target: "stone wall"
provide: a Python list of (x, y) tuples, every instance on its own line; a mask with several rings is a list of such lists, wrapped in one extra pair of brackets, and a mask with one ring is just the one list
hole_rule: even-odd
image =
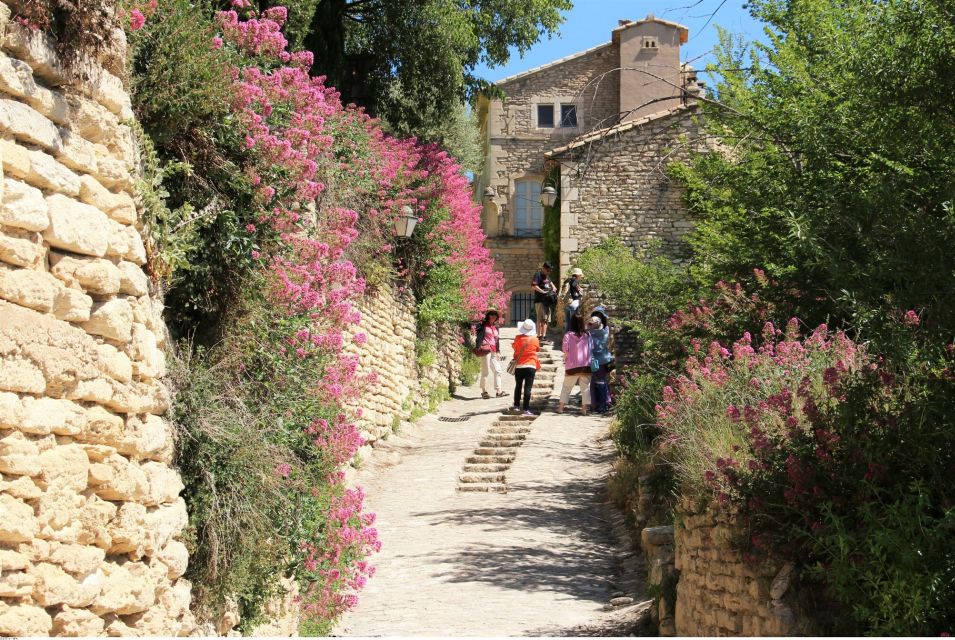
[(742, 533), (736, 515), (725, 509), (695, 509), (684, 503), (675, 526), (675, 569), (680, 573), (676, 588), (675, 631), (676, 636), (784, 636), (805, 635), (811, 631), (808, 619), (792, 609), (794, 568), (792, 564), (769, 560), (755, 562), (746, 560), (735, 544)]
[[(394, 427), (410, 418), (413, 410), (427, 406), (429, 394), (436, 390), (450, 390), (456, 385), (460, 371), (460, 331), (452, 324), (433, 327), (418, 335), (414, 301), (408, 294), (400, 295), (387, 288), (366, 296), (360, 307), (362, 319), (359, 331), (367, 337), (361, 346), (352, 341), (345, 351), (359, 356), (359, 375), (375, 374), (375, 381), (369, 384), (358, 406), (362, 410), (359, 421), (366, 444), (359, 453), (359, 459), (366, 457), (375, 442), (393, 431)], [(428, 343), (433, 349), (433, 365), (419, 368), (415, 342)]]
[(170, 429), (161, 417), (169, 403), (163, 383), (165, 331), (143, 267), (146, 261), (133, 196), (137, 154), (132, 132), (122, 122), (133, 115), (121, 79), (122, 50), (98, 61), (80, 60), (84, 81), (61, 65), (48, 38), (10, 21), (10, 7), (0, 3), (0, 156), (3, 160), (0, 199), (0, 572), (0, 635), (187, 635), (193, 628), (190, 584), (182, 578), (189, 557), (179, 535), (188, 521), (180, 477), (171, 465), (173, 446)]
[(618, 238), (633, 249), (643, 249), (658, 241), (670, 255), (680, 256), (686, 252), (681, 238), (694, 226), (684, 204), (682, 190), (665, 176), (666, 163), (686, 158), (699, 148), (695, 108), (687, 108), (602, 137), (561, 155), (561, 271), (565, 271), (583, 251), (609, 238)]
[(505, 274), (505, 289), (508, 293), (519, 292), (532, 292), (531, 284), (535, 274), (544, 260), (543, 240), (539, 238), (517, 238), (499, 237), (487, 239), (486, 245), (495, 261), (495, 269)]

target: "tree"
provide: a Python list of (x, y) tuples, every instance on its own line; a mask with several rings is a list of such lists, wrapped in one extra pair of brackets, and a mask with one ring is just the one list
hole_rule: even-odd
[[(478, 92), (489, 88), (489, 83), (473, 74), (477, 64), (501, 65), (508, 61), (512, 46), (522, 55), (544, 35), (551, 36), (563, 20), (561, 13), (573, 6), (570, 0), (298, 0), (292, 5), (293, 20), (290, 29), (294, 34), (306, 33), (302, 39), (305, 47), (315, 54), (313, 74), (327, 76), (327, 83), (341, 89), (344, 100), (362, 104), (374, 115), (384, 117), (400, 134), (412, 134), (425, 130), (435, 122), (449, 122), (448, 114)], [(311, 10), (307, 30), (303, 26), (304, 14)]]

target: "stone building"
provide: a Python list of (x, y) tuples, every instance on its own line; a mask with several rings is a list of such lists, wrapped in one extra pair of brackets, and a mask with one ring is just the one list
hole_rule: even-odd
[(499, 81), (504, 98), (481, 97), (477, 103), (486, 159), (483, 172), (476, 180), (476, 193), (484, 203), (483, 224), (489, 247), (511, 295), (511, 321), (530, 314), (533, 273), (545, 257), (542, 233), (546, 213), (539, 200), (542, 189), (552, 186), (560, 196), (559, 266), (565, 274), (583, 250), (609, 237), (617, 237), (637, 249), (659, 240), (669, 252), (681, 253), (681, 236), (693, 225), (682, 205), (680, 191), (665, 177), (665, 163), (689, 153), (698, 141), (695, 100), (701, 90), (690, 67), (680, 63), (680, 46), (688, 39), (687, 27), (651, 16), (638, 21), (621, 20), (609, 42)]

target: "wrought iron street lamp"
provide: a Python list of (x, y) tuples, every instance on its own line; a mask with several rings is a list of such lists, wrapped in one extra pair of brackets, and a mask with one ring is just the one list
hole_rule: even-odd
[(412, 235), (418, 220), (411, 207), (406, 204), (401, 210), (401, 215), (395, 221), (395, 236), (401, 238), (410, 238)]
[(557, 198), (557, 193), (553, 186), (546, 186), (541, 190), (540, 202), (543, 206), (549, 208), (554, 206)]

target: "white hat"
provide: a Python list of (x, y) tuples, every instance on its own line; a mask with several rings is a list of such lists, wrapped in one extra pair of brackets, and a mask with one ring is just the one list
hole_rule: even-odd
[(521, 323), (518, 328), (519, 332), (523, 335), (531, 334), (536, 332), (536, 326), (533, 320), (527, 319)]
[(578, 276), (582, 276), (583, 274), (582, 270), (579, 268), (574, 268), (571, 272), (571, 276), (577, 275)]

